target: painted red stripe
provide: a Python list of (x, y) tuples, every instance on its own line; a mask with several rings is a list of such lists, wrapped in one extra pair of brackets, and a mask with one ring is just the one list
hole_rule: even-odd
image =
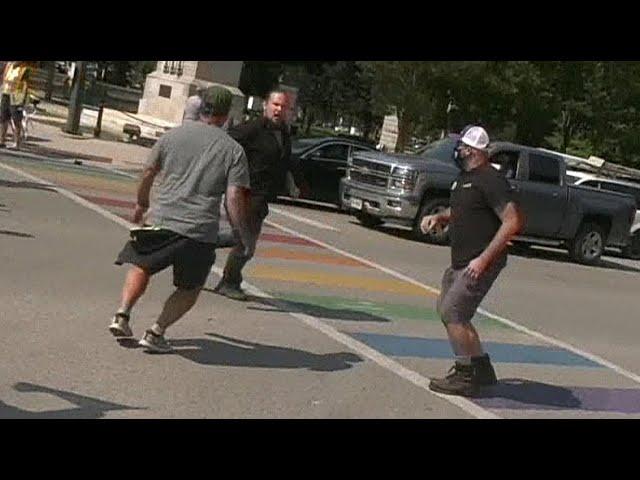
[(325, 248), (316, 244), (304, 239), (290, 236), (271, 233), (262, 233), (260, 236), (260, 240), (279, 243), (293, 244), (297, 245), (312, 246), (318, 248)]
[[(263, 232), (260, 236), (260, 240), (270, 242), (308, 246), (325, 249), (324, 248), (305, 239), (285, 235)], [(85, 199), (99, 205), (102, 205), (132, 209), (136, 206), (135, 202), (104, 197), (84, 195), (80, 195)]]
[(129, 208), (133, 209), (137, 203), (131, 201), (115, 199), (111, 198), (85, 195), (80, 195), (85, 199), (94, 203), (101, 205), (113, 206), (118, 207)]

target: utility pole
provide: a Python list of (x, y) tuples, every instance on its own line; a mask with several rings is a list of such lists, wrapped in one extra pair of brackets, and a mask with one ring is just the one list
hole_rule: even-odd
[(69, 106), (67, 122), (65, 128), (63, 129), (66, 133), (79, 135), (80, 118), (82, 110), (84, 84), (86, 67), (86, 63), (83, 61), (77, 61), (76, 64), (75, 74), (72, 81), (71, 93), (69, 102)]
[(48, 64), (47, 76), (47, 80), (45, 92), (45, 100), (51, 102), (54, 85), (55, 69), (56, 71), (55, 61), (50, 61), (52, 62), (47, 62)]

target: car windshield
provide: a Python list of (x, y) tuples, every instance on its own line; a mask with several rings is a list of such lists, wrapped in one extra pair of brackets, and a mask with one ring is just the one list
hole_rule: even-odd
[(453, 153), (458, 139), (454, 137), (447, 137), (431, 143), (416, 152), (417, 156), (433, 158), (443, 161), (453, 161)]
[(309, 148), (322, 142), (324, 139), (312, 138), (301, 138), (303, 139), (298, 139), (292, 142), (292, 153), (299, 153)]

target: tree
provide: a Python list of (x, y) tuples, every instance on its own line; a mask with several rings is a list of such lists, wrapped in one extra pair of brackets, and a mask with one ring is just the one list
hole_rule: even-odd
[(239, 87), (246, 95), (263, 97), (273, 88), (279, 83), (279, 78), (282, 74), (284, 68), (282, 62), (250, 61), (246, 61), (243, 65), (239, 83)]

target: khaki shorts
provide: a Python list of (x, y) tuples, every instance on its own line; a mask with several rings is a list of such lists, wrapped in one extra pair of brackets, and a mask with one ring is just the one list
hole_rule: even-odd
[(498, 262), (491, 266), (476, 280), (465, 274), (465, 269), (454, 269), (450, 267), (445, 271), (442, 281), (441, 292), (437, 302), (437, 310), (444, 324), (453, 323), (466, 323), (471, 321), (478, 307), (494, 283), (505, 264), (504, 262)]

